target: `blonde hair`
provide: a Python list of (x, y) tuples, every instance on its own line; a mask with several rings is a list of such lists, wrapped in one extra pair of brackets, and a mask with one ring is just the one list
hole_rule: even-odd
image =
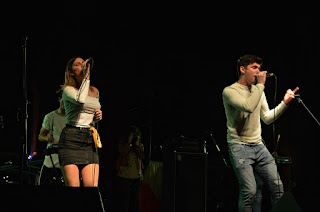
[(70, 75), (70, 73), (74, 73), (73, 66), (74, 61), (78, 58), (81, 58), (79, 57), (72, 57), (67, 63), (67, 65), (65, 71), (65, 79), (64, 84), (60, 86), (62, 88), (55, 93), (58, 93), (62, 91), (66, 86), (71, 86), (77, 88), (78, 90), (80, 86), (79, 84), (76, 80), (75, 77)]

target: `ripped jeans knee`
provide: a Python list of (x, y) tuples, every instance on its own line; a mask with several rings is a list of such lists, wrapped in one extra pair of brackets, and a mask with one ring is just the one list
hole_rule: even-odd
[(229, 154), (233, 167), (238, 179), (240, 187), (239, 198), (239, 207), (252, 207), (253, 201), (255, 197), (257, 187), (255, 178), (255, 174), (259, 176), (265, 185), (267, 186), (271, 196), (272, 204), (274, 204), (280, 199), (283, 194), (283, 185), (277, 170), (277, 166), (274, 159), (264, 144), (250, 145), (237, 144), (233, 144), (229, 146)]

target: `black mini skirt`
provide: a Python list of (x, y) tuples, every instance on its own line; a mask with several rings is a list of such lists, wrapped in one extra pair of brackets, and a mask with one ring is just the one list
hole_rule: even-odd
[(89, 128), (80, 128), (68, 125), (62, 130), (60, 137), (58, 148), (59, 152), (59, 162), (61, 166), (73, 164), (79, 165), (92, 164), (99, 164), (99, 160), (98, 151), (96, 147), (93, 139), (92, 132)]

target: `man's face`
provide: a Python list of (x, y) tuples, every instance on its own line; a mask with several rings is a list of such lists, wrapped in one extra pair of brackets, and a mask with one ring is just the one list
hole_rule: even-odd
[(256, 63), (251, 63), (253, 64), (249, 64), (247, 67), (241, 66), (240, 69), (241, 73), (244, 75), (245, 79), (246, 82), (251, 85), (255, 83), (256, 81), (256, 76), (260, 71), (260, 66), (261, 68), (260, 64)]

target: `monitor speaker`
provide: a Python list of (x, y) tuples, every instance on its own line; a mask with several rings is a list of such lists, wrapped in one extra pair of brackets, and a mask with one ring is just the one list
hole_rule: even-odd
[(164, 152), (163, 160), (164, 164), (163, 171), (163, 211), (170, 212), (177, 212), (181, 211), (188, 212), (206, 212), (207, 208), (207, 160), (208, 156), (207, 153), (197, 153), (169, 151), (170, 152)]
[(56, 211), (100, 211), (104, 211), (104, 209), (100, 193), (98, 188), (94, 187), (87, 188), (59, 187), (38, 186), (24, 185), (15, 185), (6, 184), (0, 185), (1, 193), (2, 193), (0, 211)]
[(301, 212), (301, 210), (295, 200), (291, 192), (285, 192), (285, 193), (280, 199), (273, 207), (271, 210), (271, 212), (282, 212), (286, 211), (295, 212)]

